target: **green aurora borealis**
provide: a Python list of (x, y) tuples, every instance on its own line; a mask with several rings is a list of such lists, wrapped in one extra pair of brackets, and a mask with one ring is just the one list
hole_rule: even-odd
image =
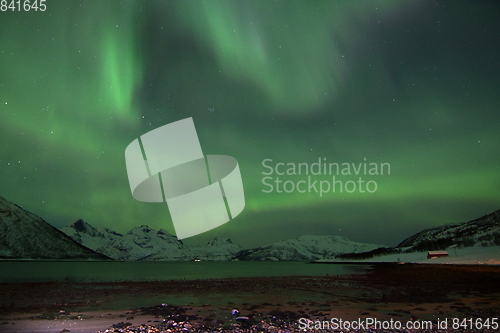
[[(207, 233), (184, 240), (189, 244), (203, 243), (215, 237), (227, 237), (246, 248), (306, 234), (345, 236), (357, 241), (394, 245), (417, 231), (446, 223), (468, 221), (500, 208), (500, 3), (489, 1), (214, 1), (120, 1), (98, 0), (74, 1), (47, 0), (47, 12), (0, 12), (0, 195), (60, 228), (81, 218), (94, 226), (125, 232), (141, 224), (175, 233), (167, 205), (138, 202), (131, 197), (123, 154), (129, 142), (152, 129), (192, 116), (204, 154), (223, 154), (235, 157), (239, 163), (245, 191), (246, 208), (236, 219)], [(332, 163), (365, 163), (390, 163), (390, 175), (361, 175), (365, 181), (375, 180), (378, 188), (374, 193), (284, 193), (264, 193), (263, 172), (268, 172), (261, 161), (272, 158), (273, 163), (317, 163), (319, 159)], [(279, 178), (295, 182), (308, 179), (305, 175), (284, 175)], [(340, 176), (336, 179), (357, 181), (359, 176)], [(314, 179), (331, 181), (331, 176), (319, 175)]]

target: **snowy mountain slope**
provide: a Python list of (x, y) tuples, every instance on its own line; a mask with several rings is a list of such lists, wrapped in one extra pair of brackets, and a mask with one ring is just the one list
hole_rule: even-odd
[(380, 256), (392, 255), (404, 253), (421, 252), (436, 250), (444, 250), (454, 248), (491, 247), (496, 247), (500, 246), (500, 209), (492, 213), (475, 220), (468, 222), (449, 224), (424, 230), (403, 240), (398, 246), (390, 248), (382, 248), (363, 253), (339, 255), (339, 259), (351, 259), (356, 260), (367, 259)]
[(416, 234), (402, 241), (396, 248), (406, 252), (434, 250), (442, 250), (454, 245), (461, 247), (471, 247), (475, 245), (486, 246), (491, 246), (500, 245), (500, 210), (497, 211), (472, 221), (468, 222), (452, 224), (427, 229)]
[(139, 260), (157, 253), (165, 251), (175, 253), (179, 253), (179, 257), (182, 257), (180, 250), (183, 246), (182, 242), (178, 240), (175, 236), (171, 235), (166, 231), (162, 229), (158, 231), (152, 229), (145, 225), (134, 228), (122, 237), (116, 239), (109, 244), (97, 249), (97, 252), (101, 253), (118, 260)]
[(236, 259), (241, 260), (294, 260), (305, 261), (330, 258), (342, 253), (365, 252), (379, 247), (381, 245), (358, 243), (339, 236), (305, 236), (292, 240), (287, 240), (262, 247), (249, 250), (244, 250), (239, 246), (232, 243), (230, 239), (222, 239), (216, 238), (204, 246), (186, 246), (174, 236), (163, 230), (156, 231), (144, 225), (133, 229), (124, 236), (108, 229), (97, 229), (80, 220), (62, 229), (66, 233), (75, 240), (88, 247), (113, 259), (129, 261), (139, 260), (164, 261), (194, 260), (215, 261), (224, 261)]
[(62, 259), (97, 260), (110, 259), (85, 247), (74, 241), (62, 232), (56, 229), (39, 217), (0, 197), (0, 258), (23, 259)]
[(268, 260), (307, 261), (337, 258), (352, 259), (365, 259), (380, 255), (443, 249), (455, 244), (459, 247), (467, 247), (476, 245), (489, 246), (500, 244), (500, 210), (474, 221), (449, 225), (428, 229), (406, 239), (396, 247), (387, 248), (380, 245), (355, 242), (340, 236), (303, 236), (297, 239), (280, 241), (267, 246), (244, 250), (227, 239), (215, 239), (204, 246), (186, 246), (174, 236), (163, 230), (156, 231), (146, 226), (135, 228), (125, 235), (121, 235), (108, 229), (96, 229), (81, 220), (63, 229), (67, 234), (80, 243), (114, 259), (123, 260), (239, 260)]
[[(181, 251), (182, 255), (182, 260), (200, 260), (225, 261), (232, 260), (236, 254), (242, 250), (240, 246), (233, 244), (231, 240), (227, 238), (225, 239), (220, 239), (216, 237), (205, 246), (189, 246), (191, 247), (184, 246)], [(165, 250), (148, 257), (144, 260), (179, 260), (179, 252), (170, 252), (169, 250)]]
[(133, 229), (124, 235), (115, 232), (109, 229), (98, 229), (79, 219), (78, 221), (62, 229), (60, 229), (77, 242), (98, 252), (116, 260), (132, 261), (139, 260), (162, 260), (167, 261), (190, 260), (231, 260), (237, 252), (242, 248), (233, 244), (230, 239), (222, 240), (216, 238), (210, 242), (205, 246), (186, 246), (174, 236), (163, 230), (154, 230), (145, 225)]
[(105, 228), (95, 228), (81, 219), (78, 220), (78, 221), (61, 229), (61, 231), (70, 237), (77, 242), (95, 251), (99, 248), (107, 245), (117, 239), (121, 238), (123, 236), (109, 229)]
[(244, 250), (237, 254), (236, 258), (240, 260), (256, 260), (289, 261), (307, 261), (333, 258), (339, 254), (365, 252), (381, 247), (381, 245), (363, 243), (355, 242), (341, 236), (317, 236), (305, 235), (297, 239), (287, 240), (274, 243), (267, 246), (248, 250)]

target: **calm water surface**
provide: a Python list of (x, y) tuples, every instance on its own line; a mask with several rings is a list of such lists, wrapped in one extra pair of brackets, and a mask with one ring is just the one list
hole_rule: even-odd
[(313, 264), (302, 262), (179, 262), (86, 262), (64, 261), (0, 261), (0, 282), (37, 282), (60, 281), (85, 282), (120, 281), (160, 281), (180, 279), (197, 279), (220, 278), (247, 277), (287, 276), (320, 276), (365, 273), (370, 269), (371, 265), (325, 264)]

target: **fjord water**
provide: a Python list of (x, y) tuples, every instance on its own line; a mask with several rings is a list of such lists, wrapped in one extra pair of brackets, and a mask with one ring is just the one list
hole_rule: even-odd
[(183, 279), (199, 279), (222, 278), (251, 277), (286, 276), (319, 276), (352, 274), (365, 272), (371, 267), (368, 265), (328, 264), (315, 264), (303, 262), (253, 262), (249, 261), (241, 262), (236, 261), (224, 262), (193, 261), (183, 262), (164, 261), (162, 262), (142, 261), (128, 262), (110, 261), (0, 261), (0, 283), (14, 283), (59, 281), (78, 282), (146, 281), (163, 281)]

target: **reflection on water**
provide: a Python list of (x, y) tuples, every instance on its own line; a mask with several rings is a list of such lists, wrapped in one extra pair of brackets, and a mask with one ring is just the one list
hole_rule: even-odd
[(85, 282), (118, 281), (162, 281), (180, 279), (195, 279), (280, 276), (320, 276), (365, 273), (371, 267), (367, 265), (329, 264), (313, 264), (302, 262), (176, 262), (120, 262), (116, 261), (88, 262), (62, 261), (0, 261), (0, 282), (36, 282), (59, 281)]

